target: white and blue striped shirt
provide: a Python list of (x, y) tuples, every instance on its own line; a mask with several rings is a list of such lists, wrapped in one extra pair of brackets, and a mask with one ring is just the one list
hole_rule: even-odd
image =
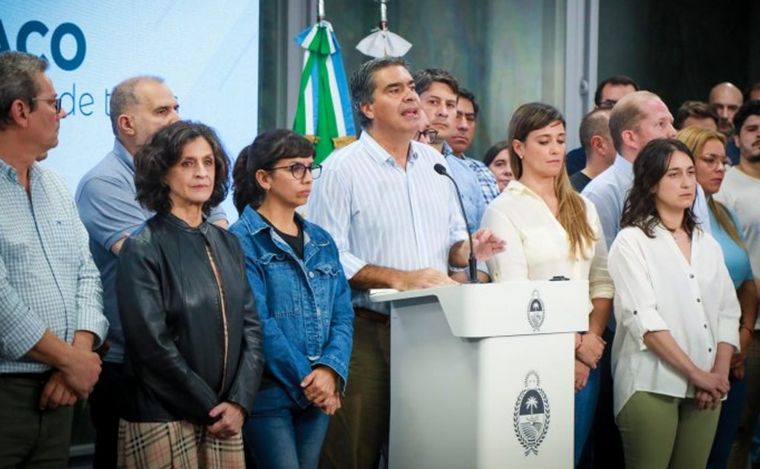
[(19, 182), (15, 169), (0, 160), (0, 197), (3, 213), (0, 219), (0, 373), (42, 372), (50, 367), (23, 357), (38, 342), (47, 329), (62, 340), (71, 343), (77, 330), (90, 331), (96, 336), (95, 345), (99, 347), (106, 335), (108, 323), (102, 312), (102, 292), (98, 271), (94, 264), (89, 250), (87, 233), (79, 218), (72, 198), (62, 178), (36, 163), (29, 170), (30, 196)]
[[(321, 178), (315, 180), (307, 210), (310, 220), (326, 229), (336, 241), (346, 277), (350, 279), (367, 264), (407, 271), (425, 268), (433, 268), (446, 273), (451, 245), (468, 237), (451, 181), (435, 172), (434, 165), (438, 163), (448, 166), (440, 153), (426, 145), (412, 141), (406, 169), (399, 166), (391, 155), (384, 149), (365, 131), (357, 141), (335, 152), (326, 160)], [(367, 293), (354, 290), (352, 295), (354, 305), (376, 310), (387, 309), (369, 301)]]

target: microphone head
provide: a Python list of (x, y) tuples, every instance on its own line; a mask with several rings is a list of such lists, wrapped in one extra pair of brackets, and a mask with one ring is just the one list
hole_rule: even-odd
[(443, 175), (447, 175), (447, 170), (445, 166), (439, 163), (437, 163), (434, 165), (434, 169), (438, 174)]

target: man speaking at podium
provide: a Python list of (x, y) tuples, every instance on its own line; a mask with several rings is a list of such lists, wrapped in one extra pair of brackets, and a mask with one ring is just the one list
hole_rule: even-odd
[[(368, 290), (372, 288), (417, 289), (456, 283), (447, 276), (448, 267), (466, 267), (470, 251), (466, 229), (454, 188), (448, 179), (436, 173), (434, 165), (442, 162), (442, 156), (431, 147), (414, 141), (422, 111), (412, 76), (402, 58), (380, 58), (366, 62), (353, 74), (350, 84), (353, 102), (364, 130), (359, 140), (335, 152), (326, 160), (322, 177), (315, 181), (307, 210), (312, 221), (325, 228), (334, 238), (340, 251), (341, 261), (351, 287), (355, 313), (353, 351), (349, 369), (350, 377), (342, 407), (331, 421), (322, 451), (321, 467), (350, 468), (376, 467), (388, 436), (389, 422), (390, 331), (388, 306), (369, 302)], [(478, 260), (484, 260), (503, 249), (505, 243), (487, 231), (481, 230), (473, 234), (473, 250)]]

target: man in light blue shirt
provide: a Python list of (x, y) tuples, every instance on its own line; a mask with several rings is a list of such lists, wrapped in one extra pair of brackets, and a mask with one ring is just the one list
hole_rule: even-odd
[[(673, 117), (667, 107), (657, 95), (648, 91), (636, 91), (621, 98), (611, 112), (609, 122), (610, 132), (617, 154), (612, 165), (589, 183), (582, 193), (595, 204), (605, 236), (605, 240), (609, 248), (620, 230), (620, 221), (625, 200), (633, 182), (633, 163), (641, 150), (650, 141), (657, 138), (676, 138), (676, 131), (673, 125)], [(709, 220), (704, 191), (697, 185), (697, 196), (695, 202), (694, 211), (702, 229), (709, 232)]]
[[(89, 401), (91, 414), (96, 431), (94, 467), (115, 467), (119, 412), (123, 388), (122, 371), (124, 340), (116, 297), (116, 272), (120, 249), (125, 239), (155, 213), (140, 206), (136, 199), (133, 155), (161, 128), (179, 120), (179, 106), (173, 93), (158, 76), (137, 76), (122, 81), (112, 90), (109, 107), (112, 129), (115, 137), (113, 149), (80, 180), (76, 193), (76, 202), (83, 222), (90, 236), (89, 246), (101, 277), (103, 288), (104, 312), (111, 325), (108, 336), (110, 347), (104, 359), (103, 371)], [(210, 220), (220, 222), (226, 227), (225, 213), (216, 208), (210, 215)]]
[[(352, 98), (364, 131), (359, 140), (335, 152), (325, 160), (322, 176), (315, 181), (306, 211), (312, 221), (326, 229), (336, 241), (345, 273), (351, 286), (355, 314), (353, 348), (349, 371), (350, 377), (342, 407), (331, 420), (321, 457), (321, 467), (377, 467), (383, 445), (387, 441), (389, 424), (389, 350), (390, 346), (388, 308), (368, 302), (367, 291), (372, 288), (417, 289), (454, 283), (447, 275), (448, 266), (465, 267), (469, 253), (466, 231), (451, 182), (432, 169), (436, 163), (446, 164), (440, 154), (431, 147), (412, 140), (417, 132), (422, 111), (413, 80), (402, 58), (380, 58), (364, 63), (351, 79)], [(481, 229), (473, 235), (475, 256), (483, 260), (503, 248), (503, 242)]]
[(100, 357), (92, 351), (102, 346), (109, 324), (102, 313), (101, 287), (96, 268), (87, 247), (87, 234), (79, 219), (73, 200), (62, 178), (39, 164), (37, 160), (58, 144), (59, 121), (66, 116), (52, 83), (45, 73), (48, 62), (30, 54), (4, 51), (0, 56), (0, 196), (3, 212), (0, 222), (0, 462), (7, 467), (36, 466), (63, 467), (67, 464), (73, 403), (89, 395), (100, 373)]
[(429, 121), (429, 127), (437, 131), (431, 135), (430, 145), (443, 155), (448, 164), (451, 175), (458, 185), (467, 218), (467, 226), (470, 233), (474, 232), (479, 228), (485, 209), (485, 203), (476, 174), (464, 161), (456, 157), (446, 140), (455, 133), (457, 106), (459, 94), (459, 88), (458, 83), (452, 75), (444, 70), (434, 69), (424, 69), (414, 72), (415, 88), (420, 98), (421, 108), (426, 114)]

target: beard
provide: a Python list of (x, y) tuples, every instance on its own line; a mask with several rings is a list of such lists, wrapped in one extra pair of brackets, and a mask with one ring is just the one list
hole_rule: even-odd
[(750, 163), (754, 163), (752, 164), (759, 163), (760, 163), (760, 153), (757, 153), (746, 156), (745, 159)]

